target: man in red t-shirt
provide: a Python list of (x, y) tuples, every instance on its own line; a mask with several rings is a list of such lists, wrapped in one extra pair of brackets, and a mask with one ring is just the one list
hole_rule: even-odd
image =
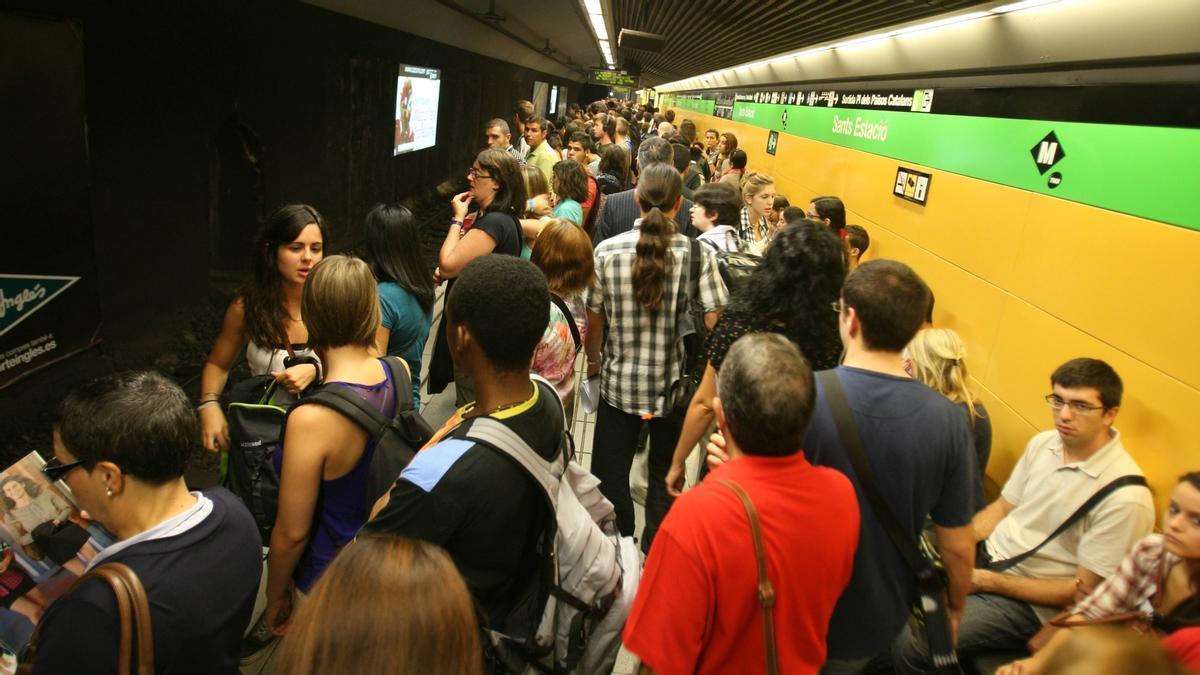
[(835, 604), (851, 577), (860, 524), (856, 495), (850, 481), (837, 470), (811, 466), (799, 449), (814, 406), (814, 376), (795, 345), (777, 333), (757, 333), (742, 337), (730, 348), (719, 374), (713, 410), (731, 459), (675, 502), (656, 535), (623, 637), (625, 647), (640, 657), (644, 671), (666, 675), (689, 673), (766, 672), (762, 612), (758, 599), (758, 575), (749, 519), (737, 495), (721, 481), (734, 481), (746, 491), (758, 512), (767, 561), (767, 572), (776, 596), (773, 614), (776, 649), (780, 673), (817, 673), (826, 659), (826, 633)]

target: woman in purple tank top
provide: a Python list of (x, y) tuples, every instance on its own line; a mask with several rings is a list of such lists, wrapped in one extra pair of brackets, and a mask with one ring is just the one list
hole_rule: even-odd
[[(277, 636), (285, 633), (290, 620), (295, 590), (306, 593), (334, 557), (366, 521), (368, 515), (365, 504), (368, 469), (375, 448), (365, 432), (342, 414), (320, 405), (298, 406), (288, 418), (282, 447), (276, 449), (273, 460), (280, 477), (278, 511), (269, 547), (266, 623)], [(395, 414), (395, 388), (387, 365), (374, 356), (374, 339), (381, 320), (375, 278), (364, 261), (344, 256), (330, 256), (315, 266), (304, 287), (300, 308), (309, 333), (309, 344), (318, 352), (326, 368), (326, 382), (358, 394), (388, 418)]]

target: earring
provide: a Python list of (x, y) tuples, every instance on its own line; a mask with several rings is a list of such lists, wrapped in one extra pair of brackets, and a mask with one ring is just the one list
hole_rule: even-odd
[(111, 488), (106, 488), (106, 494), (109, 498), (113, 497), (113, 492)]

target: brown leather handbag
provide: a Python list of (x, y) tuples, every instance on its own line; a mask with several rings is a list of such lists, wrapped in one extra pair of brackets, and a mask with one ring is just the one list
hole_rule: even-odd
[[(132, 569), (122, 563), (112, 562), (100, 566), (77, 579), (71, 587), (68, 594), (84, 583), (94, 580), (102, 580), (112, 588), (117, 602), (120, 625), (117, 672), (121, 674), (154, 675), (153, 639), (150, 609), (144, 587)], [(32, 675), (36, 657), (40, 627), (40, 623), (32, 637), (28, 648), (17, 671), (18, 675)], [(137, 664), (136, 670), (130, 670), (135, 656)], [(136, 634), (136, 656), (134, 642)]]
[(767, 675), (779, 675), (773, 617), (773, 608), (775, 604), (775, 592), (768, 576), (765, 551), (757, 511), (749, 496), (742, 487), (732, 480), (722, 480), (718, 483), (733, 491), (742, 503), (749, 520), (754, 548), (758, 574), (758, 595), (762, 616), (766, 671)]

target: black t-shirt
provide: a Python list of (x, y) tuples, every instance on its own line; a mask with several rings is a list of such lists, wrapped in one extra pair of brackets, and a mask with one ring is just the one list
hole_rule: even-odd
[(992, 434), (991, 422), (986, 410), (982, 403), (976, 402), (974, 408), (978, 416), (973, 421), (964, 402), (957, 404), (962, 413), (967, 416), (968, 423), (971, 428), (976, 459), (977, 477), (976, 486), (975, 509), (979, 511), (986, 507), (986, 503), (982, 483), (990, 457)]
[[(144, 586), (151, 606), (156, 673), (162, 674), (238, 674), (242, 639), (253, 609), (262, 570), (261, 540), (252, 516), (235, 496), (220, 487), (204, 492), (213, 502), (213, 511), (198, 525), (176, 536), (140, 542), (114, 554), (107, 561), (124, 563), (134, 570)], [(51, 604), (42, 621), (34, 672), (38, 674), (117, 674), (119, 615), (112, 589), (105, 583), (92, 580)]]
[[(514, 612), (519, 601), (527, 600), (527, 589), (535, 582), (545, 556), (539, 550), (539, 541), (552, 516), (543, 490), (515, 461), (499, 450), (464, 439), (474, 420), (468, 419), (449, 432), (440, 442), (420, 452), (393, 487), (387, 507), (364, 527), (364, 531), (382, 532), (425, 540), (443, 547), (453, 559), (479, 605), (484, 609), (490, 626), (510, 634), (520, 634), (529, 618), (540, 616), (541, 606), (527, 607), (528, 612)], [(524, 412), (499, 420), (520, 436), (529, 446), (548, 460), (557, 456), (564, 428), (562, 409), (552, 388), (538, 382), (537, 400)]]
[(487, 212), (473, 222), (472, 229), (478, 229), (488, 234), (496, 243), (494, 252), (515, 256), (519, 256), (521, 252), (522, 239), (519, 224), (515, 218), (510, 214), (499, 212)]

